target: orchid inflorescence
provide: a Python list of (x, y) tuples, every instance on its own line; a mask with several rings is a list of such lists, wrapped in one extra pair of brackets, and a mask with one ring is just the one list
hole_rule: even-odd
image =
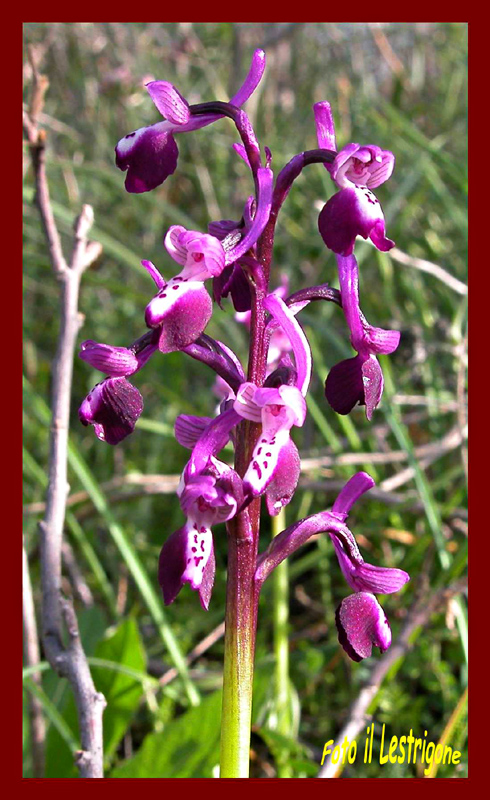
[[(163, 240), (169, 254), (181, 271), (167, 281), (150, 261), (141, 261), (158, 290), (144, 311), (148, 332), (126, 349), (86, 340), (81, 346), (80, 357), (107, 376), (85, 398), (78, 413), (82, 424), (93, 424), (97, 437), (115, 446), (132, 432), (144, 406), (142, 396), (127, 378), (139, 371), (154, 354), (181, 351), (208, 365), (217, 374), (215, 389), (221, 401), (215, 417), (178, 416), (174, 427), (177, 441), (192, 452), (182, 474), (177, 493), (186, 522), (164, 542), (159, 561), (159, 580), (166, 605), (173, 602), (185, 582), (198, 592), (202, 607), (208, 609), (214, 581), (215, 567), (212, 527), (242, 514), (241, 537), (259, 539), (248, 516), (248, 507), (263, 495), (269, 515), (276, 516), (295, 494), (300, 474), (300, 457), (290, 432), (305, 422), (312, 361), (307, 338), (296, 316), (314, 300), (332, 301), (342, 308), (356, 355), (332, 367), (325, 382), (325, 395), (331, 407), (340, 414), (348, 414), (357, 404), (364, 405), (369, 421), (383, 394), (383, 375), (376, 355), (391, 353), (398, 347), (400, 333), (370, 326), (360, 309), (358, 265), (353, 251), (357, 235), (370, 239), (379, 250), (387, 251), (395, 244), (386, 237), (383, 211), (372, 190), (391, 177), (395, 156), (375, 145), (348, 144), (337, 152), (332, 111), (327, 101), (315, 104), (314, 111), (319, 148), (297, 154), (273, 179), (271, 152), (265, 147), (265, 164), (252, 126), (242, 106), (257, 87), (265, 69), (265, 53), (256, 50), (244, 85), (228, 103), (214, 102), (190, 105), (170, 82), (152, 81), (146, 87), (164, 121), (130, 132), (116, 145), (116, 165), (126, 172), (125, 186), (129, 193), (147, 192), (161, 185), (177, 168), (178, 150), (174, 136), (207, 126), (226, 116), (233, 119), (242, 142), (233, 146), (253, 175), (255, 193), (245, 201), (241, 219), (210, 221), (207, 234), (172, 225)], [(340, 642), (350, 657), (357, 661), (370, 655), (374, 643), (383, 653), (391, 643), (390, 627), (375, 595), (396, 592), (410, 579), (404, 570), (374, 566), (365, 562), (345, 521), (355, 501), (375, 484), (370, 476), (360, 471), (348, 481), (330, 510), (314, 514), (284, 529), (256, 559), (255, 585), (258, 589), (276, 566), (321, 531), (330, 536), (344, 577), (354, 593), (342, 601), (335, 615)], [(286, 278), (271, 292), (269, 288), (270, 261), (276, 219), (292, 184), (305, 165), (323, 163), (338, 190), (323, 207), (318, 220), (320, 234), (337, 259), (340, 291), (324, 285), (304, 288), (290, 295)], [(219, 305), (230, 296), (239, 321), (249, 326), (252, 335), (248, 374), (231, 348), (204, 333), (214, 306), (205, 284), (212, 279), (213, 300)], [(233, 468), (218, 457), (229, 442), (248, 457)]]

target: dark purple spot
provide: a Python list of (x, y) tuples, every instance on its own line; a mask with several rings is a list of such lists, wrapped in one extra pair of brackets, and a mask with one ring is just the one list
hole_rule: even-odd
[(272, 456), (271, 452), (268, 452), (267, 451), (266, 456), (270, 458)]
[[(198, 543), (196, 542), (198, 542), (198, 537), (196, 533), (194, 536), (194, 542)], [(194, 526), (196, 529), (197, 530), (196, 526)]]
[(200, 528), (201, 533), (202, 533), (206, 532), (206, 528), (205, 527), (201, 527), (201, 530)]
[(200, 561), (204, 560), (202, 556), (199, 557), (194, 557), (194, 559), (196, 567), (199, 565)]
[(261, 477), (262, 473), (260, 468), (258, 462), (254, 460), (253, 465), (252, 465), (254, 470), (255, 469), (258, 475), (258, 478), (261, 479)]
[(192, 547), (191, 549), (193, 553), (197, 552), (197, 547)]
[(171, 288), (174, 290), (178, 290), (179, 289), (179, 285), (175, 285)]
[(268, 465), (268, 463), (269, 462), (265, 461), (263, 463), (264, 468), (267, 469)]
[(262, 451), (262, 447), (260, 447), (257, 452), (257, 455), (260, 455), (261, 451)]
[(132, 138), (136, 135), (136, 132), (132, 132), (128, 134), (124, 137), (127, 138), (125, 139)]
[(204, 540), (201, 540), (201, 550), (203, 553), (205, 548), (204, 545)]

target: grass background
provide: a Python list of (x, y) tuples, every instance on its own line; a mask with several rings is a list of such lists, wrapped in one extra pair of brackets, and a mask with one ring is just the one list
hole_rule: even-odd
[[(392, 179), (377, 190), (387, 221), (387, 234), (405, 254), (434, 262), (462, 281), (466, 280), (466, 149), (467, 25), (458, 23), (389, 23), (378, 26), (356, 23), (28, 23), (24, 33), (50, 82), (41, 121), (48, 134), (48, 173), (55, 216), (68, 252), (72, 221), (83, 202), (93, 204), (96, 220), (93, 236), (104, 245), (103, 257), (84, 275), (80, 306), (86, 318), (80, 337), (126, 346), (145, 331), (143, 311), (154, 290), (139, 261), (150, 258), (170, 277), (173, 267), (161, 241), (171, 223), (205, 231), (209, 220), (238, 217), (251, 188), (247, 169), (233, 151), (234, 129), (228, 120), (179, 139), (179, 170), (152, 194), (128, 195), (123, 188), (124, 177), (114, 165), (114, 145), (127, 132), (160, 119), (143, 86), (151, 78), (172, 81), (190, 102), (228, 98), (242, 82), (255, 47), (267, 49), (266, 77), (247, 107), (260, 142), (270, 147), (276, 172), (297, 152), (317, 146), (311, 104), (328, 98), (334, 111), (338, 143), (373, 142), (396, 153), (396, 168)], [(177, 413), (212, 415), (216, 402), (211, 390), (213, 379), (204, 366), (177, 353), (153, 358), (136, 380), (146, 405), (135, 433), (115, 449), (105, 445), (78, 423), (77, 406), (101, 375), (76, 358), (74, 371), (70, 464), (70, 491), (87, 493), (70, 509), (65, 530), (82, 578), (66, 568), (65, 589), (75, 597), (85, 647), (92, 660), (95, 682), (110, 701), (104, 716), (106, 776), (203, 777), (215, 775), (219, 738), (219, 696), (223, 651), (222, 638), (193, 663), (189, 674), (161, 685), (158, 678), (221, 623), (224, 616), (226, 545), (224, 527), (215, 529), (217, 577), (209, 613), (202, 612), (195, 594), (185, 588), (173, 606), (163, 609), (156, 574), (159, 550), (166, 537), (182, 523), (181, 511), (174, 494), (138, 492), (123, 476), (178, 475), (188, 458), (171, 433)], [(343, 313), (328, 303), (313, 304), (300, 314), (315, 356), (308, 419), (293, 436), (305, 457), (332, 456), (330, 464), (308, 472), (287, 511), (288, 522), (329, 506), (334, 486), (364, 467), (381, 485), (399, 483), (391, 494), (359, 502), (350, 520), (365, 557), (373, 563), (405, 568), (413, 578), (401, 592), (381, 600), (396, 636), (419, 593), (449, 584), (465, 571), (467, 538), (465, 454), (460, 435), (465, 419), (466, 299), (438, 278), (405, 265), (361, 242), (357, 245), (362, 309), (371, 324), (402, 330), (401, 347), (382, 361), (387, 389), (370, 425), (359, 407), (348, 418), (335, 415), (324, 400), (323, 383), (330, 367), (351, 353)], [(339, 649), (334, 622), (334, 608), (348, 592), (329, 541), (320, 537), (293, 558), (289, 572), (290, 724), (287, 736), (277, 733), (277, 700), (269, 685), (273, 667), (271, 587), (265, 584), (260, 608), (255, 689), (252, 775), (271, 778), (286, 761), (295, 777), (316, 776), (324, 742), (335, 737), (378, 656), (356, 665)], [(467, 684), (465, 602), (451, 602), (417, 635), (410, 651), (388, 674), (371, 709), (376, 723), (375, 754), (383, 722), (388, 736), (415, 733), (436, 742), (446, 731), (451, 745), (463, 751), (460, 767), (439, 767), (438, 777), (467, 776), (465, 690)], [(37, 533), (46, 487), (50, 378), (58, 331), (58, 291), (32, 196), (32, 177), (26, 157), (24, 248), (25, 488), (25, 531), (36, 600), (39, 608), (39, 571)], [(288, 196), (277, 229), (273, 282), (288, 274), (292, 292), (308, 284), (336, 281), (335, 261), (317, 233), (317, 216), (334, 185), (320, 166), (306, 169)], [(46, 777), (77, 777), (70, 750), (77, 746), (76, 716), (66, 681), (43, 669), (43, 699), (47, 716)], [(207, 331), (246, 357), (245, 333), (229, 307), (216, 311)], [(346, 766), (342, 777), (415, 777), (420, 766), (380, 764), (375, 756), (372, 764)], [(444, 444), (450, 434), (456, 442), (426, 465), (417, 455), (421, 446)], [(27, 723), (24, 740), (24, 775), (33, 776)], [(337, 463), (344, 453), (367, 454), (357, 467)], [(456, 724), (446, 727), (463, 696), (462, 712)], [(263, 547), (270, 537), (270, 520), (263, 516)], [(32, 75), (26, 58), (25, 83), (27, 95)], [(373, 454), (384, 454), (387, 463), (372, 463)], [(26, 673), (26, 694), (34, 689)]]

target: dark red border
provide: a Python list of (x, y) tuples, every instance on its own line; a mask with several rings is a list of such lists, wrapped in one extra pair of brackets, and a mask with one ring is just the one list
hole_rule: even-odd
[[(12, 478), (18, 471), (22, 475), (21, 439), (12, 420), (12, 411), (16, 420), (22, 405), (21, 378), (22, 350), (15, 337), (22, 314), (21, 240), (22, 222), (9, 195), (12, 191), (21, 193), (21, 152), (19, 146), (19, 161), (10, 155), (8, 138), (13, 140), (13, 152), (17, 152), (17, 128), (9, 123), (17, 112), (22, 83), (22, 26), (24, 21), (105, 21), (119, 18), (135, 11), (115, 3), (72, 5), (51, 2), (48, 6), (24, 2), (17, 18), (8, 3), (2, 14), (3, 94), (4, 131), (2, 170), (5, 203), (3, 215), (3, 244), (7, 246), (3, 262), (3, 350), (5, 367), (2, 418), (2, 447), (4, 462), (2, 517), (2, 540), (4, 548), (2, 583), (3, 609), (2, 622), (3, 632), (2, 718), (4, 737), (2, 759), (3, 785), (15, 782), (15, 791), (39, 793), (40, 784), (46, 784), (46, 791), (52, 795), (55, 783), (70, 783), (70, 796), (86, 793), (85, 780), (53, 779), (21, 779), (21, 713), (22, 691), (13, 692), (18, 676), (15, 652), (22, 658), (22, 627), (12, 609), (8, 582), (13, 571), (8, 566), (17, 559), (17, 519), (21, 518), (22, 490)], [(485, 254), (487, 241), (489, 200), (482, 196), (487, 184), (486, 121), (482, 118), (488, 107), (488, 45), (486, 20), (469, 6), (453, 9), (447, 4), (431, 5), (429, 21), (426, 4), (380, 4), (359, 6), (337, 4), (335, 9), (324, 3), (309, 3), (307, 7), (296, 5), (288, 14), (286, 6), (269, 2), (260, 6), (214, 2), (205, 8), (207, 19), (202, 19), (203, 5), (187, 3), (183, 8), (186, 20), (216, 22), (238, 15), (238, 21), (276, 21), (285, 17), (292, 21), (362, 21), (366, 17), (401, 22), (426, 21), (469, 22), (471, 51), (470, 95), (473, 99), (471, 130), (479, 132), (479, 149), (471, 151), (481, 170), (481, 179), (473, 182), (470, 209), (479, 241), (474, 243), (474, 290), (469, 296), (475, 333), (470, 350), (477, 384), (486, 377), (488, 357), (483, 325), (490, 314), (486, 291), (489, 267)], [(476, 791), (476, 782), (486, 774), (490, 753), (487, 749), (488, 688), (485, 678), (488, 671), (486, 602), (476, 602), (471, 618), (481, 616), (481, 625), (475, 629), (479, 635), (479, 648), (469, 646), (473, 655), (470, 712), (472, 731), (470, 778), (457, 780), (435, 779), (437, 783), (444, 783), (444, 794), (466, 792), (469, 780)], [(489, 532), (481, 501), (488, 494), (487, 477), (489, 470), (485, 444), (488, 439), (488, 424), (483, 416), (489, 394), (488, 386), (477, 387), (473, 391), (475, 420), (480, 416), (479, 447), (471, 451), (470, 463), (474, 489), (471, 518), (474, 522), (475, 547), (481, 547), (479, 558), (475, 559), (472, 572), (475, 595), (488, 584), (487, 557)], [(250, 791), (249, 782), (264, 784), (264, 779), (207, 781), (203, 779), (188, 779), (189, 791), (233, 792), (234, 798)], [(118, 779), (113, 790), (107, 788), (107, 780), (98, 790), (106, 797), (123, 789), (134, 790), (135, 781), (165, 783), (162, 792), (183, 789), (180, 779)], [(330, 792), (358, 793), (360, 788), (354, 778), (334, 787), (310, 780), (305, 787), (307, 793), (323, 797)], [(378, 790), (399, 793), (421, 791), (421, 786), (413, 787), (413, 781), (431, 786), (422, 779), (386, 779)], [(176, 6), (154, 4), (150, 19), (161, 15), (165, 21), (184, 21), (175, 17)], [(298, 19), (298, 10), (307, 12), (308, 19)], [(331, 19), (329, 13), (336, 13), (337, 20)], [(372, 783), (374, 779), (363, 778), (363, 782)], [(377, 790), (366, 786), (368, 792)]]

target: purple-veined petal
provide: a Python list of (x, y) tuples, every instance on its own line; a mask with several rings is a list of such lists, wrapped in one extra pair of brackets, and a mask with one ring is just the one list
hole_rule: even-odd
[(220, 220), (218, 221), (213, 221), (208, 224), (208, 233), (221, 241), (234, 231), (238, 230), (241, 223), (233, 220)]
[(225, 446), (229, 440), (232, 429), (241, 421), (240, 417), (233, 409), (229, 409), (221, 414), (210, 422), (199, 438), (194, 447), (186, 469), (189, 475), (196, 474), (202, 472), (208, 465), (210, 457), (217, 455)]
[(209, 278), (219, 276), (225, 267), (225, 252), (221, 243), (216, 237), (196, 231), (189, 231), (182, 226), (171, 226), (164, 240), (165, 247), (174, 260), (185, 267), (178, 277), (182, 279), (203, 281)]
[(344, 522), (349, 514), (352, 507), (363, 494), (375, 486), (375, 482), (371, 476), (364, 472), (360, 471), (351, 477), (342, 489), (335, 501), (332, 507), (332, 512), (340, 517)]
[(187, 232), (187, 230), (184, 226), (178, 225), (174, 225), (169, 228), (164, 239), (164, 244), (171, 257), (178, 263), (183, 266), (185, 265), (187, 258), (187, 249), (181, 242), (181, 235)]
[(311, 377), (311, 351), (306, 337), (294, 314), (277, 294), (272, 293), (265, 298), (262, 305), (272, 314), (287, 336), (291, 344), (294, 353), (297, 375), (297, 387), (303, 395), (306, 395)]
[(257, 172), (258, 188), (258, 198), (256, 211), (250, 228), (242, 240), (233, 248), (225, 253), (225, 264), (228, 265), (234, 263), (250, 249), (256, 242), (262, 233), (268, 221), (271, 208), (273, 185), (273, 174), (271, 170), (262, 166)]
[(353, 358), (344, 360), (340, 362), (330, 369), (325, 384), (325, 395), (327, 400), (330, 405), (338, 414), (345, 415), (349, 414), (357, 403), (364, 404), (364, 394), (363, 371), (364, 357), (358, 355)]
[(339, 187), (344, 188), (352, 185), (361, 186), (366, 186), (370, 189), (376, 188), (388, 179), (392, 174), (395, 160), (393, 154), (389, 151), (384, 151), (376, 145), (360, 145), (356, 143), (350, 143), (340, 150), (330, 168), (332, 178)]
[(261, 421), (261, 407), (256, 404), (254, 398), (257, 387), (252, 382), (244, 382), (238, 389), (234, 403), (234, 409), (243, 418), (257, 423)]
[(383, 390), (384, 382), (382, 371), (378, 361), (374, 355), (370, 355), (366, 361), (362, 364), (362, 378), (364, 394), (364, 401), (366, 408), (366, 416), (368, 420), (371, 420), (374, 411), (380, 402)]
[(158, 346), (161, 352), (166, 353), (173, 352), (187, 346), (196, 340), (204, 330), (212, 315), (212, 301), (202, 282), (181, 280), (177, 277), (171, 280), (149, 303), (145, 312), (145, 319), (148, 327), (155, 328), (160, 327), (160, 334)]
[(176, 419), (174, 429), (176, 439), (182, 446), (192, 450), (193, 448), (204, 431), (212, 421), (212, 418), (206, 417), (201, 417), (189, 415), (179, 415)]
[[(342, 542), (338, 533), (329, 532), (344, 577), (351, 588), (357, 592), (363, 591), (380, 594), (390, 594), (397, 591), (410, 580), (409, 574), (399, 568), (388, 568), (375, 566), (364, 561), (359, 552), (354, 538), (349, 529), (344, 529)], [(347, 538), (347, 532), (352, 538), (351, 542)], [(350, 552), (348, 552), (346, 545), (348, 545)]]
[(96, 342), (92, 340), (87, 340), (82, 342), (79, 357), (91, 365), (91, 366), (112, 377), (128, 376), (138, 370), (139, 366), (137, 356), (130, 350), (123, 347), (115, 347), (105, 344)]
[(108, 378), (95, 386), (79, 407), (79, 418), (83, 425), (92, 424), (99, 439), (113, 445), (118, 443), (133, 432), (136, 422), (143, 410), (143, 400), (139, 391), (123, 377)]
[(370, 238), (379, 250), (387, 251), (394, 246), (394, 242), (385, 237), (385, 229), (384, 216), (379, 202), (373, 193), (366, 187), (351, 186), (340, 190), (330, 198), (320, 213), (318, 223), (320, 233), (326, 245), (336, 253), (347, 257), (353, 253), (356, 236), (361, 235), (364, 239)]
[(396, 350), (399, 344), (400, 338), (400, 332), (396, 330), (388, 330), (374, 327), (366, 323), (364, 330), (364, 334), (370, 350), (371, 354), (390, 354)]
[[(162, 547), (159, 560), (159, 582), (162, 589), (165, 604), (168, 605), (174, 601), (181, 588), (186, 582), (190, 584), (192, 589), (200, 591), (200, 597), (203, 607), (207, 610), (214, 578), (214, 552), (212, 535), (211, 531), (203, 526), (199, 530), (197, 525), (187, 521), (185, 525), (170, 536)], [(209, 563), (212, 569), (206, 569)]]
[(395, 162), (395, 156), (389, 151), (385, 151), (381, 150), (381, 161), (373, 162), (370, 166), (370, 176), (367, 182), (368, 188), (373, 189), (380, 185), (390, 178), (394, 168)]
[(123, 171), (127, 171), (125, 182), (125, 189), (131, 193), (140, 193), (150, 191), (165, 181), (176, 169), (178, 157), (178, 149), (172, 134), (167, 128), (167, 123), (163, 122), (131, 132), (118, 142), (115, 149), (116, 155), (116, 165)]
[(290, 437), (285, 446), (283, 446), (279, 454), (277, 465), (265, 494), (267, 508), (270, 516), (276, 516), (281, 510), (285, 506), (291, 501), (297, 486), (300, 477), (301, 465), (299, 454), (296, 445)]
[(165, 119), (176, 125), (181, 125), (186, 124), (189, 120), (191, 115), (188, 103), (173, 85), (166, 81), (157, 81), (150, 81), (146, 86), (148, 92), (156, 107)]
[(197, 524), (199, 528), (203, 526), (210, 527), (214, 524), (226, 521), (235, 515), (237, 508), (237, 500), (227, 489), (231, 488), (228, 482), (224, 489), (220, 484), (220, 479), (208, 474), (202, 474), (186, 475), (184, 470), (184, 485), (179, 496), (181, 506), (188, 519)]
[[(318, 143), (320, 148), (336, 151), (336, 146), (335, 127), (331, 107), (328, 102), (324, 101), (315, 104), (313, 107)], [(328, 169), (330, 165), (326, 164), (324, 165)]]
[(349, 656), (355, 661), (359, 662), (363, 659), (371, 656), (373, 645), (379, 647), (382, 653), (388, 649), (391, 643), (391, 630), (385, 614), (375, 597), (369, 593), (362, 592), (349, 596), (342, 601), (336, 612), (336, 621), (340, 643)]

